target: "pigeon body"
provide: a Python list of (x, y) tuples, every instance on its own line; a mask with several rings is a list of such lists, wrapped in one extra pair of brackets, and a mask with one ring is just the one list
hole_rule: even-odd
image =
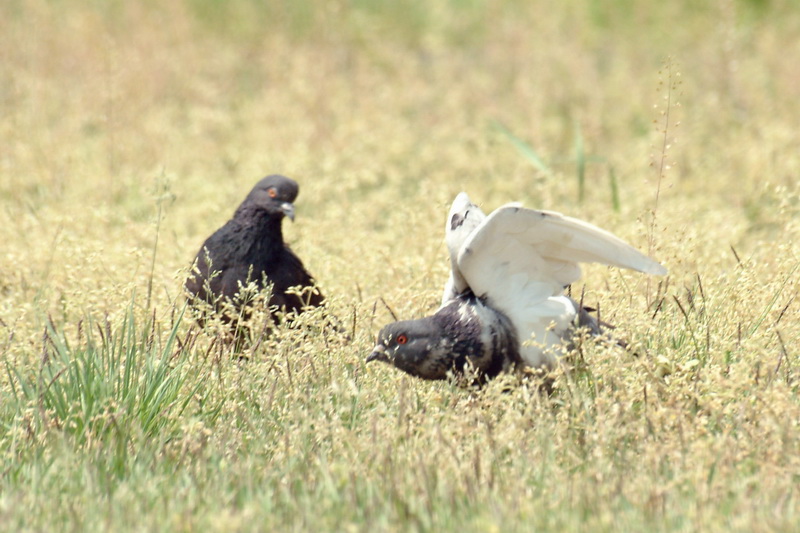
[[(299, 191), (298, 184), (292, 179), (278, 175), (270, 175), (258, 182), (235, 212), (232, 218), (206, 240), (197, 255), (194, 268), (185, 285), (192, 301), (200, 300), (208, 303), (219, 313), (225, 301), (232, 301), (235, 311), (241, 311), (242, 303), (236, 296), (249, 282), (255, 282), (260, 290), (271, 284), (272, 288), (269, 305), (273, 319), (277, 319), (278, 311), (300, 312), (308, 306), (320, 306), (324, 299), (300, 260), (284, 242), (282, 232), (283, 217), (294, 219), (294, 203)], [(231, 323), (236, 317), (225, 316), (224, 320)], [(288, 291), (294, 287), (300, 290)]]
[[(451, 272), (443, 294), (442, 305), (433, 316), (413, 321), (392, 323), (379, 333), (377, 345), (367, 359), (387, 362), (411, 374), (432, 379), (443, 379), (447, 374), (429, 372), (430, 365), (419, 362), (431, 357), (450, 361), (448, 368), (458, 372), (463, 370), (462, 360), (466, 360), (488, 377), (493, 377), (496, 368), (502, 370), (518, 365), (547, 370), (555, 367), (576, 327), (586, 327), (591, 334), (601, 333), (601, 324), (576, 302), (564, 294), (565, 288), (580, 278), (580, 262), (594, 262), (636, 270), (644, 273), (664, 275), (666, 271), (662, 266), (613, 235), (588, 223), (553, 212), (526, 209), (517, 204), (506, 204), (486, 217), (464, 192), (454, 200), (446, 225), (446, 241), (451, 260)], [(449, 320), (452, 327), (438, 330), (438, 335), (445, 339), (428, 339), (425, 344), (439, 348), (425, 352), (416, 341), (416, 334), (421, 331), (434, 332), (430, 325)], [(462, 350), (457, 341), (461, 334), (480, 341), (482, 349)], [(508, 349), (508, 339), (515, 339), (516, 349)], [(478, 328), (481, 335), (464, 333)], [(484, 364), (502, 358), (504, 363)], [(451, 346), (447, 356), (442, 355), (446, 346)], [(484, 353), (481, 360), (476, 359), (475, 353)], [(407, 343), (398, 343), (397, 338), (406, 339)], [(493, 313), (501, 318), (489, 318)]]

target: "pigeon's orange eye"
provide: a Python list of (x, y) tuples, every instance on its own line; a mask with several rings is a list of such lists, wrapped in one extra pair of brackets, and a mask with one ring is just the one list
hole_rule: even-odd
[(272, 188), (268, 189), (268, 195), (271, 197), (269, 198), (273, 198), (277, 197), (277, 193), (276, 189)]
[(403, 345), (407, 343), (408, 339), (406, 335), (405, 334), (401, 334), (396, 337), (396, 340), (397, 344)]

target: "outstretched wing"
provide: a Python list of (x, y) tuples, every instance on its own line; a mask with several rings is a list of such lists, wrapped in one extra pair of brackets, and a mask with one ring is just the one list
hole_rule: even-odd
[(462, 246), (457, 259), (458, 270), (476, 295), (487, 296), (504, 311), (504, 302), (512, 302), (515, 307), (522, 299), (528, 306), (562, 294), (564, 287), (578, 280), (581, 274), (579, 263), (592, 262), (636, 270), (645, 273), (662, 275), (667, 273), (665, 268), (612, 234), (588, 223), (554, 212), (525, 209), (516, 204), (508, 204), (491, 213), (478, 228), (472, 231)]
[(478, 206), (472, 203), (466, 193), (460, 192), (453, 201), (446, 223), (445, 238), (451, 261), (451, 271), (443, 291), (442, 306), (463, 292), (468, 286), (460, 272), (457, 261), (460, 250), (473, 231), (485, 220), (486, 216)]

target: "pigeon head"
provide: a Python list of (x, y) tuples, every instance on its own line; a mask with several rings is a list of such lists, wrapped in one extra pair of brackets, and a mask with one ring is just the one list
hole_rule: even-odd
[(421, 319), (396, 322), (385, 326), (378, 335), (376, 346), (367, 358), (365, 362), (378, 361), (383, 361), (409, 374), (426, 379), (446, 379), (448, 373), (453, 367), (453, 359), (451, 353), (452, 344), (437, 323), (430, 317)]
[(270, 175), (259, 181), (244, 200), (239, 209), (245, 208), (262, 210), (275, 217), (280, 218), (286, 216), (293, 221), (295, 213), (293, 202), (297, 197), (299, 190), (298, 183), (287, 177), (280, 175)]

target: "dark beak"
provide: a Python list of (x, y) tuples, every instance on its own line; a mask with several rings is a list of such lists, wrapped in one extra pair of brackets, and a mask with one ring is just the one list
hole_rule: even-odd
[(294, 205), (289, 202), (285, 202), (280, 205), (280, 209), (284, 214), (286, 216), (293, 222), (295, 217), (295, 212)]
[(377, 361), (390, 362), (388, 355), (387, 355), (385, 346), (383, 344), (379, 344), (374, 347), (374, 349), (366, 359), (365, 362), (368, 363), (373, 361)]

